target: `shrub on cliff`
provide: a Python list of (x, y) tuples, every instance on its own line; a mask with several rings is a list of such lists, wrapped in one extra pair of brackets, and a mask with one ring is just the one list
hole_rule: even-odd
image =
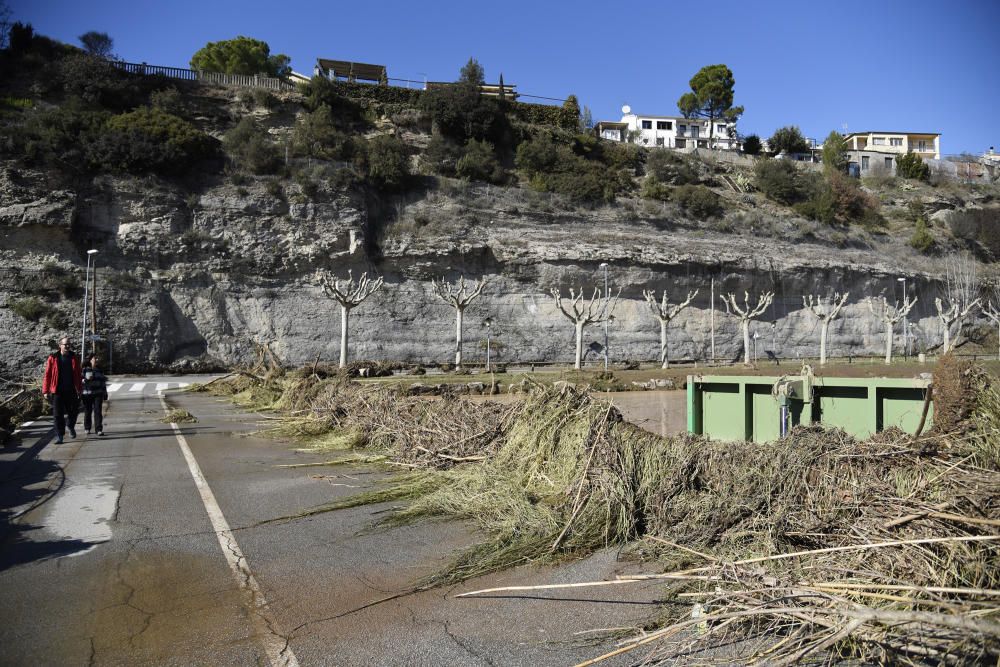
[(82, 172), (91, 169), (90, 148), (99, 138), (110, 115), (106, 112), (86, 110), (75, 104), (69, 104), (63, 107), (52, 109), (31, 115), (23, 126), (7, 126), (1, 130), (6, 136), (6, 143), (10, 154), (20, 155), (30, 164), (45, 164), (66, 172)]
[(916, 227), (914, 232), (909, 241), (909, 245), (921, 253), (927, 253), (935, 246), (935, 240), (933, 236), (929, 231), (926, 222), (923, 218), (919, 218), (916, 223)]
[(478, 141), (473, 139), (467, 143), (462, 156), (457, 162), (455, 171), (458, 176), (468, 180), (489, 182), (495, 184), (504, 184), (507, 179), (507, 174), (500, 164), (493, 149), (493, 145), (485, 141)]
[(296, 156), (309, 157), (328, 160), (344, 160), (352, 157), (354, 149), (350, 138), (336, 127), (330, 107), (322, 103), (315, 111), (303, 114), (296, 122), (293, 128), (291, 142), (291, 149)]
[(91, 161), (99, 169), (135, 174), (149, 172), (165, 175), (180, 173), (217, 153), (217, 141), (205, 134), (183, 119), (156, 108), (143, 107), (134, 111), (110, 118), (105, 125), (104, 130), (90, 148)]
[(575, 200), (588, 202), (613, 201), (617, 194), (631, 187), (631, 178), (620, 170), (610, 169), (597, 158), (589, 159), (575, 153), (568, 145), (557, 143), (548, 135), (539, 135), (531, 140), (524, 142), (518, 147), (515, 163), (528, 179), (532, 188), (541, 191), (553, 192), (566, 195)]
[(127, 73), (113, 65), (105, 59), (90, 55), (75, 54), (63, 58), (58, 61), (57, 69), (58, 73), (57, 79), (65, 95), (80, 98), (89, 105), (114, 111), (128, 111), (147, 102), (151, 93), (158, 90), (166, 89), (177, 84), (162, 76), (139, 76)]
[(1000, 207), (969, 209), (951, 212), (948, 217), (949, 228), (955, 237), (974, 244), (978, 244), (986, 251), (984, 259), (995, 261), (1000, 257)]
[(279, 152), (266, 131), (252, 117), (243, 117), (238, 124), (225, 135), (223, 142), (223, 146), (227, 155), (240, 168), (258, 175), (274, 173), (280, 165)]
[(897, 175), (902, 178), (913, 179), (924, 181), (928, 181), (930, 176), (930, 167), (924, 162), (922, 158), (911, 152), (908, 152), (897, 159)]
[(355, 102), (342, 95), (338, 92), (337, 85), (326, 78), (321, 76), (315, 76), (307, 83), (300, 86), (300, 91), (306, 97), (303, 104), (309, 111), (315, 111), (324, 105), (330, 109), (332, 120), (339, 125), (343, 125), (353, 123), (361, 119), (361, 109)]
[(808, 189), (806, 181), (803, 175), (791, 162), (780, 159), (765, 159), (758, 161), (755, 165), (755, 186), (769, 198), (783, 204), (790, 205), (806, 199), (808, 195)]
[(383, 135), (374, 138), (365, 145), (365, 150), (359, 153), (356, 159), (360, 167), (359, 172), (367, 174), (367, 180), (379, 190), (388, 191), (399, 191), (404, 189), (410, 180), (409, 155), (406, 145), (397, 138)]
[(720, 214), (723, 209), (719, 197), (706, 187), (698, 185), (683, 185), (675, 189), (673, 198), (687, 213), (700, 220), (705, 220)]
[(696, 184), (700, 181), (697, 169), (688, 161), (668, 149), (651, 149), (646, 159), (646, 173), (660, 183), (676, 185)]

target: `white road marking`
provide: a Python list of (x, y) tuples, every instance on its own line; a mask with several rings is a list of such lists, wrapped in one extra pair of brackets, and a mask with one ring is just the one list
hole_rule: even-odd
[(161, 392), (167, 389), (170, 383), (157, 383), (155, 389), (157, 392)]
[(107, 390), (110, 394), (117, 391), (123, 386), (122, 383), (112, 383), (107, 386)]
[(13, 431), (12, 435), (20, 433), (21, 431), (35, 423), (34, 421), (29, 421), (22, 423), (17, 429)]
[[(249, 567), (247, 560), (240, 548), (201, 470), (180, 429), (176, 423), (170, 423), (200, 495), (224, 555), (238, 583), (251, 597), (253, 623), (272, 667), (298, 667), (297, 659), (287, 641), (273, 630), (275, 625), (269, 614), (267, 602)], [(170, 413), (165, 400), (161, 393), (159, 397), (165, 413)]]
[(133, 384), (128, 391), (133, 392), (140, 392), (144, 388), (147, 383), (143, 382)]

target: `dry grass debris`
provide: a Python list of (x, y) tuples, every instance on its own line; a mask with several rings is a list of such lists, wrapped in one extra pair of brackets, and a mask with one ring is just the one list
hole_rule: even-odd
[(624, 421), (611, 405), (569, 387), (535, 389), (514, 405), (407, 397), (392, 389), (299, 373), (273, 381), (237, 375), (223, 391), (262, 402), (280, 413), (272, 432), (304, 438), (318, 448), (347, 449), (336, 461), (379, 461), (403, 471), (380, 487), (305, 514), (376, 502), (407, 500), (383, 521), (391, 526), (432, 516), (472, 521), (483, 533), (483, 542), (458, 555), (448, 568), (420, 585), (455, 582), (516, 565), (585, 556), (609, 545), (627, 546), (630, 554), (656, 568), (664, 586), (664, 615), (638, 637), (625, 641), (615, 653), (643, 650), (648, 661), (708, 662), (712, 652), (736, 645), (745, 664), (790, 664), (810, 657), (829, 661), (841, 658), (903, 664), (994, 664), (1000, 653), (1000, 393), (975, 371), (958, 369), (963, 407), (948, 408), (949, 382), (942, 380), (942, 418), (933, 433), (916, 438), (892, 429), (862, 442), (834, 429), (798, 428), (776, 443), (716, 442), (686, 435), (660, 438)]

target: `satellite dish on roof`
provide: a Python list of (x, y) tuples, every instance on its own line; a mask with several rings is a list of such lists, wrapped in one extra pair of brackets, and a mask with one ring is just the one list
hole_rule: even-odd
[(627, 104), (623, 106), (621, 110), (624, 115), (627, 115), (631, 113), (631, 107)]

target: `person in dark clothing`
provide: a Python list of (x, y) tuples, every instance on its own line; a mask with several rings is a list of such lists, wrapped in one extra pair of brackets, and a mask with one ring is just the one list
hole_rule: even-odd
[(62, 444), (66, 429), (72, 438), (76, 438), (75, 425), (79, 410), (79, 397), (82, 391), (82, 372), (79, 360), (72, 350), (72, 345), (68, 337), (63, 337), (59, 343), (59, 350), (53, 353), (47, 358), (43, 380), (43, 394), (51, 403), (56, 429), (56, 442)]
[(98, 367), (99, 360), (97, 354), (93, 354), (89, 357), (87, 366), (83, 369), (83, 381), (82, 400), (84, 408), (84, 426), (87, 433), (91, 432), (92, 425), (95, 433), (99, 436), (103, 436), (103, 403), (108, 400), (107, 387), (107, 378)]

